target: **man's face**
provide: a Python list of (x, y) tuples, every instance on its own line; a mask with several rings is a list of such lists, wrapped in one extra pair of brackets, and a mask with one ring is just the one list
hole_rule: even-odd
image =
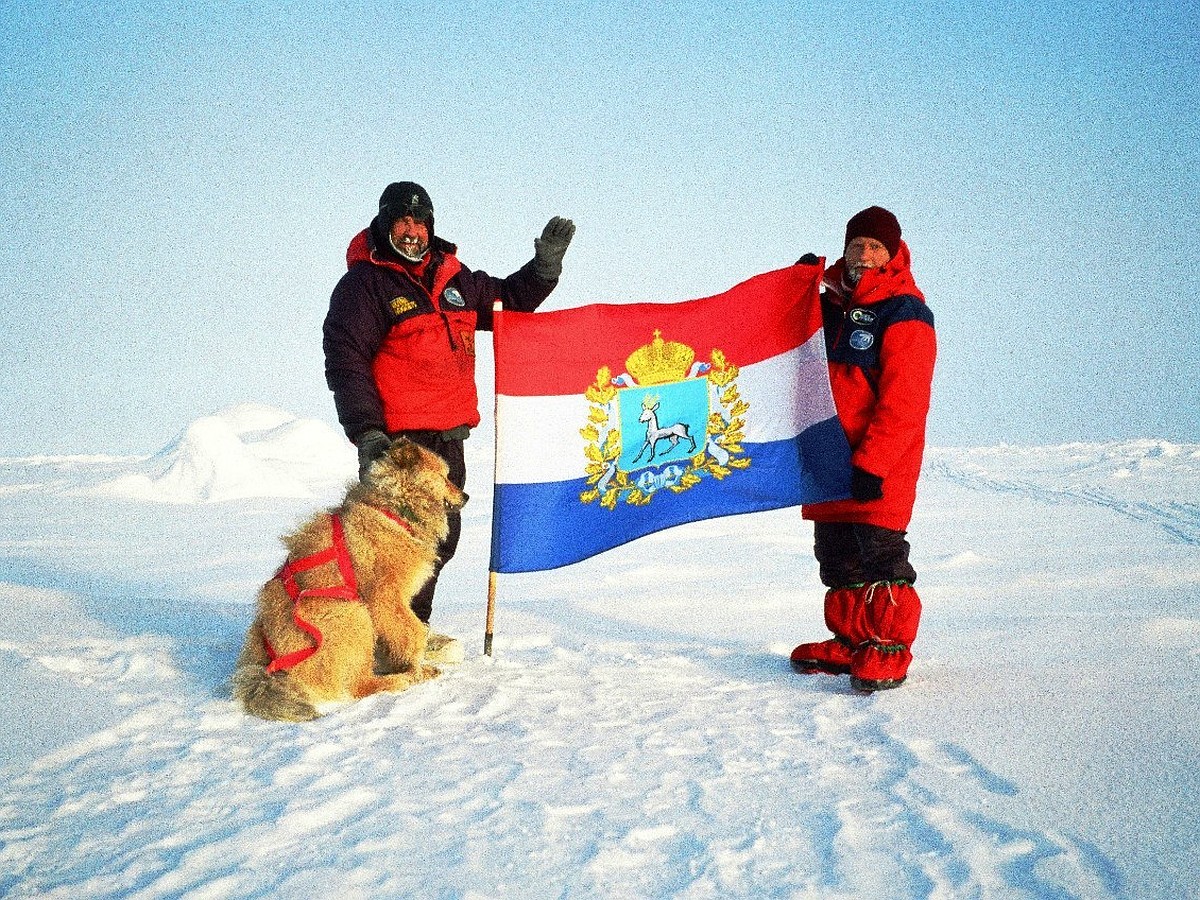
[(390, 237), (394, 248), (403, 256), (414, 261), (421, 260), (429, 246), (429, 230), (425, 221), (415, 219), (409, 214), (394, 221), (391, 228)]
[(856, 284), (866, 270), (880, 267), (888, 263), (891, 257), (886, 247), (878, 240), (868, 237), (856, 237), (847, 244), (844, 255), (846, 266), (847, 276), (852, 284)]

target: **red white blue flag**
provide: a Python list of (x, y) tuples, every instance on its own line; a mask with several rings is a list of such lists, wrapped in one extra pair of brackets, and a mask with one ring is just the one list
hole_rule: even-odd
[(829, 384), (819, 297), (822, 266), (796, 266), (756, 276), (719, 295), (680, 303), (600, 304), (553, 312), (495, 314), (497, 448), (491, 570), (500, 573), (539, 571), (571, 564), (647, 534), (690, 521), (848, 497), (850, 451), (836, 415)]

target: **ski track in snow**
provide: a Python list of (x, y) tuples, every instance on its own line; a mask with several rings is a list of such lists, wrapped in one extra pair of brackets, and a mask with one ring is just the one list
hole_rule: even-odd
[[(977, 462), (976, 458), (989, 452), (953, 451), (942, 450), (932, 452), (926, 463), (926, 475), (942, 478), (973, 490), (1017, 495), (1045, 503), (1073, 503), (1100, 507), (1132, 520), (1150, 524), (1161, 529), (1178, 541), (1191, 545), (1200, 545), (1200, 486), (1194, 485), (1195, 490), (1189, 498), (1157, 499), (1153, 501), (1122, 499), (1110, 485), (1132, 475), (1129, 467), (1115, 464), (1112, 469), (1096, 475), (1094, 466), (1082, 468), (1076, 483), (1066, 486), (1041, 484), (1034, 478), (1024, 478), (993, 474)], [(1140, 442), (1134, 446), (1150, 445), (1151, 449), (1163, 446), (1158, 442)], [(1144, 464), (1153, 455), (1137, 460)]]
[(365, 701), (306, 726), (286, 726), (247, 720), (224, 699), (205, 699), (163, 659), (162, 650), (127, 640), (104, 646), (86, 643), (40, 651), (35, 662), (106, 694), (116, 706), (138, 698), (127, 719), (95, 736), (51, 754), (9, 781), (0, 811), (0, 892), (8, 896), (259, 896), (338, 895), (719, 897), (772, 895), (830, 897), (893, 896), (1119, 896), (1119, 880), (1103, 855), (1072, 837), (1008, 825), (1020, 791), (955, 745), (895, 738), (886, 699), (847, 695), (839, 679), (815, 678), (800, 684), (769, 654), (747, 664), (724, 651), (618, 641), (565, 647), (536, 636), (499, 644), (498, 660), (476, 659), (409, 693)]

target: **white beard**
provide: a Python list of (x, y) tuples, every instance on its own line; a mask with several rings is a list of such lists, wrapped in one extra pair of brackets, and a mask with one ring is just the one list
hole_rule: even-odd
[(389, 237), (389, 242), (396, 253), (404, 259), (414, 263), (419, 262), (424, 258), (428, 251), (428, 243), (423, 245), (415, 241), (402, 241), (399, 246), (390, 234)]

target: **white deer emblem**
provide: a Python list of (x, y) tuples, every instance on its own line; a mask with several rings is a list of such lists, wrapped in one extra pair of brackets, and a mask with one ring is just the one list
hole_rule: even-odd
[(644, 453), (649, 450), (648, 462), (652, 462), (656, 454), (656, 446), (659, 441), (666, 439), (670, 441), (670, 449), (674, 449), (681, 439), (687, 439), (690, 443), (690, 452), (696, 451), (696, 442), (689, 433), (688, 425), (681, 422), (670, 425), (663, 428), (659, 427), (656, 412), (659, 406), (659, 398), (654, 395), (647, 395), (642, 402), (643, 409), (638, 421), (646, 424), (646, 438), (633, 462), (638, 462)]

